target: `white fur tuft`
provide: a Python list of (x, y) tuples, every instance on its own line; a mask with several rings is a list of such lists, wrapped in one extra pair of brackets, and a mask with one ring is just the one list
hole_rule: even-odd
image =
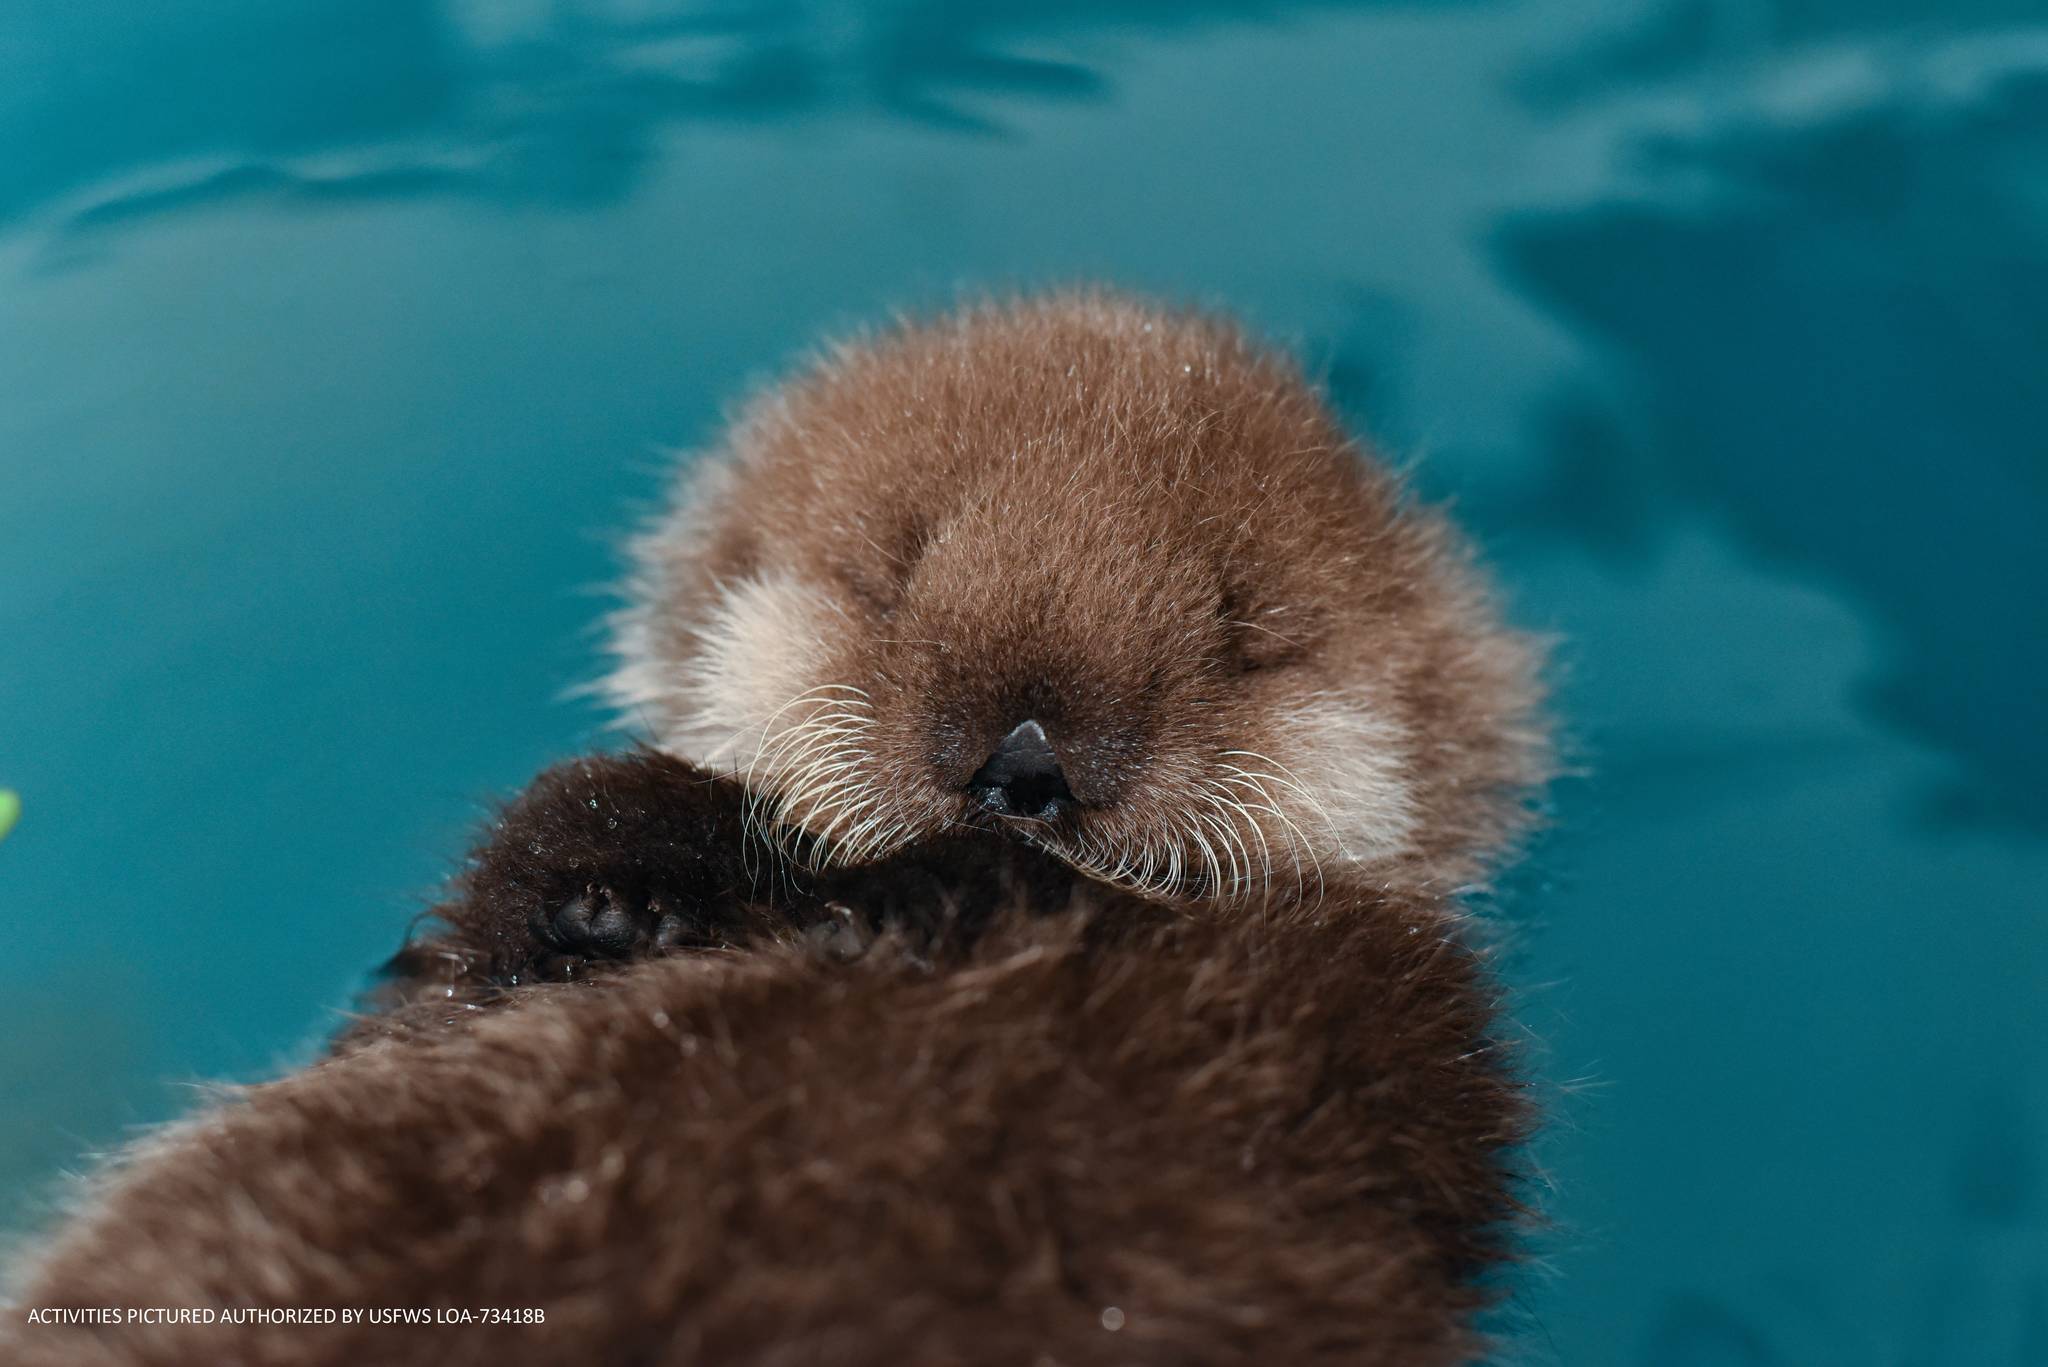
[(734, 771), (745, 766), (760, 749), (780, 711), (819, 682), (828, 653), (827, 634), (840, 610), (829, 596), (780, 571), (727, 585), (693, 631), (694, 645), (685, 659), (663, 659), (649, 648), (648, 624), (630, 619), (623, 623), (618, 643), (622, 662), (608, 690), (624, 706), (640, 705), (660, 721), (656, 743), (664, 750), (711, 770)]
[(1292, 706), (1282, 720), (1280, 749), (1296, 782), (1284, 796), (1290, 806), (1305, 799), (1315, 804), (1309, 821), (1296, 820), (1314, 844), (1318, 835), (1329, 840), (1333, 847), (1317, 851), (1325, 857), (1360, 867), (1389, 863), (1413, 852), (1419, 816), (1414, 790), (1408, 778), (1410, 739), (1404, 728), (1363, 696), (1322, 692)]

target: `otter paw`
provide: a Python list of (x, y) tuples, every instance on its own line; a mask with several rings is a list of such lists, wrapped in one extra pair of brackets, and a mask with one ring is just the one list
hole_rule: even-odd
[(558, 956), (618, 960), (683, 948), (690, 938), (687, 920), (657, 899), (633, 899), (607, 887), (594, 885), (567, 901), (538, 908), (531, 918), (531, 927), (538, 941)]

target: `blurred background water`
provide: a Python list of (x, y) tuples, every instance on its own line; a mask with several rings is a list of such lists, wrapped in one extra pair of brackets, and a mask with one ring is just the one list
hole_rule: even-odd
[(1354, 416), (1481, 534), (1527, 623), (1562, 634), (1561, 698), (1585, 772), (1559, 789), (1556, 829), (1503, 895), (1524, 1019), (1562, 1116), (1540, 1150), (1555, 1227), (1513, 1298), (1509, 1362), (1649, 1366), (2048, 1364), (2048, 935), (2048, 612), (2048, 17), (2037, 0), (1045, 0), (1016, 6), (572, 0), (11, 0), (0, 12), (0, 777), (26, 804), (0, 855), (0, 1224), (21, 1226), (83, 1152), (187, 1104), (184, 1079), (255, 1077), (305, 1057), (450, 864), (486, 800), (603, 733), (600, 715), (561, 693), (591, 675), (611, 541), (658, 491), (663, 448), (704, 438), (724, 404), (820, 333), (969, 286), (1095, 277), (1232, 307), (1304, 351)]

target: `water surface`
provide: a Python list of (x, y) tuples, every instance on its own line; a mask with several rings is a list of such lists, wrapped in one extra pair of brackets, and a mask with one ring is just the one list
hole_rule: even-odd
[(1525, 1024), (1562, 1117), (1539, 1152), (1557, 1225), (1515, 1297), (1512, 1361), (1588, 1367), (2048, 1363), (2048, 1067), (2048, 783), (2048, 628), (2048, 26), (2033, 2), (1891, 0), (1041, 3), (1009, 7), (538, 0), (191, 0), (175, 6), (12, 0), (0, 18), (0, 777), (25, 795), (22, 823), (0, 848), (0, 1218), (19, 1225), (85, 1151), (188, 1104), (182, 1080), (257, 1077), (305, 1056), (440, 877), (483, 805), (550, 759), (605, 739), (602, 716), (563, 692), (590, 676), (613, 539), (658, 492), (665, 450), (705, 438), (724, 404), (823, 332), (968, 286), (1095, 278), (1228, 306), (1303, 349), (1356, 419), (1481, 534), (1524, 622), (1561, 635), (1560, 697), (1583, 773), (1560, 786), (1554, 829), (1500, 899)]

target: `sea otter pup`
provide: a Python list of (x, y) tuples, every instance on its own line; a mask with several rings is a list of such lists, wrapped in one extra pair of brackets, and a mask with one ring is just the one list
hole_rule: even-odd
[[(1449, 897), (1509, 835), (1542, 762), (1528, 649), (1498, 624), (1453, 534), (1353, 447), (1296, 372), (1220, 323), (1104, 296), (1072, 295), (965, 312), (840, 349), (748, 410), (671, 515), (643, 538), (610, 691), (649, 731), (649, 749), (552, 769), (493, 827), (429, 938), (401, 957), (388, 1008), (307, 1072), (253, 1089), (137, 1149), (25, 1275), (0, 1343), (20, 1363), (845, 1363), (1090, 1362), (1455, 1364), (1477, 1350), (1470, 1324), (1514, 1210), (1507, 1163), (1525, 1108), (1492, 1034), (1492, 992)], [(334, 1323), (50, 1325), (28, 1314), (72, 1306), (301, 1309)], [(373, 1312), (426, 1305), (452, 1323), (379, 1327)]]

